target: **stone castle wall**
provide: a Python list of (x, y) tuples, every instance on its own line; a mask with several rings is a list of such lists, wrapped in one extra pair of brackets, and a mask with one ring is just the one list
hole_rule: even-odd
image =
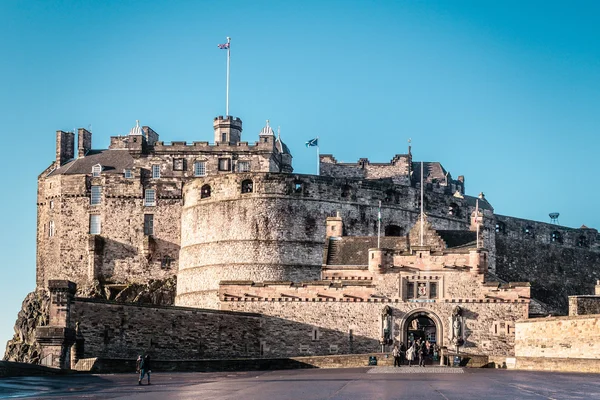
[[(530, 281), (532, 288), (532, 297), (545, 302), (558, 312), (566, 314), (568, 309), (568, 296), (594, 293), (595, 280), (600, 279), (600, 253), (596, 239), (597, 231), (592, 229), (573, 229), (550, 224), (497, 215), (496, 220), (500, 225), (495, 235), (496, 241), (496, 274), (505, 280), (514, 281)], [(559, 232), (561, 241), (551, 239), (554, 232)], [(586, 238), (586, 246), (578, 246), (580, 237)]]
[[(286, 280), (298, 281), (319, 279), (325, 241), (325, 219), (339, 211), (344, 220), (345, 235), (354, 236), (376, 236), (378, 201), (382, 201), (382, 232), (389, 225), (397, 225), (401, 232), (407, 232), (417, 219), (419, 211), (418, 201), (419, 195), (415, 189), (386, 182), (368, 182), (307, 175), (248, 173), (195, 179), (184, 187), (184, 205), (181, 213), (182, 219), (181, 247), (176, 304), (188, 306), (213, 307), (217, 304), (217, 289), (219, 280), (249, 280), (253, 281)], [(474, 207), (463, 200), (428, 192), (428, 203), (431, 210), (429, 220), (435, 229), (469, 229), (469, 217)], [(448, 216), (447, 212), (450, 202), (461, 204), (463, 212), (458, 216)], [(244, 180), (253, 180), (252, 193), (240, 193)], [(211, 197), (201, 198), (202, 187), (210, 185)], [(486, 243), (493, 249), (493, 241), (488, 233)], [(490, 216), (492, 210), (485, 210)]]

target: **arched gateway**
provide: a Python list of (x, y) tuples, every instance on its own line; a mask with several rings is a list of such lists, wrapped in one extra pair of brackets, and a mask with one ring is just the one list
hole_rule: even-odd
[(444, 346), (443, 325), (439, 317), (430, 310), (420, 308), (408, 312), (401, 320), (399, 324), (400, 331), (400, 335), (398, 339), (406, 344), (420, 338), (423, 340), (429, 340), (432, 344), (436, 344), (441, 347)]

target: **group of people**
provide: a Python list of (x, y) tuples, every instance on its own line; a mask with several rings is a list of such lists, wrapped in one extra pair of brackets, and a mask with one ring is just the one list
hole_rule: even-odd
[(392, 351), (392, 355), (394, 359), (394, 367), (399, 367), (404, 364), (406, 360), (408, 366), (412, 366), (413, 361), (418, 361), (418, 366), (424, 367), (426, 359), (431, 357), (437, 350), (437, 346), (434, 344), (432, 345), (429, 340), (421, 340), (420, 338), (415, 341), (409, 343), (408, 350), (402, 341), (399, 346), (395, 345)]
[(147, 353), (145, 356), (139, 355), (136, 361), (136, 372), (139, 374), (138, 385), (141, 385), (143, 379), (147, 374), (147, 381), (148, 385), (151, 385), (150, 379), (151, 367), (150, 357)]

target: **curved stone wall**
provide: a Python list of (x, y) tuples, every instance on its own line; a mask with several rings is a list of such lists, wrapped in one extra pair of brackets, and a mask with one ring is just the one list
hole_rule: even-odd
[[(377, 235), (377, 204), (382, 199), (382, 229), (387, 224), (398, 225), (405, 235), (418, 218), (418, 191), (410, 187), (395, 185), (390, 181), (353, 181), (344, 179), (306, 175), (267, 173), (237, 173), (196, 179), (184, 186), (184, 203), (181, 216), (181, 247), (179, 263), (176, 304), (183, 306), (218, 308), (217, 290), (220, 280), (277, 281), (303, 281), (319, 279), (324, 247), (326, 218), (339, 211), (344, 221), (345, 235)], [(431, 224), (439, 229), (464, 229), (469, 225), (466, 218), (456, 219), (446, 217), (445, 195), (429, 193), (435, 203), (443, 204), (431, 211), (432, 216), (439, 210), (439, 217), (430, 217)], [(242, 193), (242, 183), (246, 180), (252, 180), (252, 193)], [(202, 188), (210, 184), (210, 197), (201, 198)], [(390, 199), (389, 190), (394, 190), (395, 195)]]

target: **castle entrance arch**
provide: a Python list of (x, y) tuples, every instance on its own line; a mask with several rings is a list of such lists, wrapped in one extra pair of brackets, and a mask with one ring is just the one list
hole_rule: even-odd
[(420, 338), (422, 340), (429, 340), (431, 344), (436, 344), (441, 347), (443, 345), (443, 327), (440, 318), (434, 313), (429, 310), (423, 309), (416, 309), (406, 314), (402, 320), (400, 325), (401, 339), (406, 345)]

